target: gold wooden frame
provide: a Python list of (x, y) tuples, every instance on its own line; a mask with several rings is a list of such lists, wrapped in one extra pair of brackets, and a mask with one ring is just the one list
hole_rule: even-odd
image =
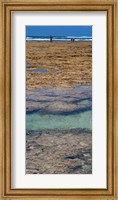
[[(117, 99), (118, 101), (117, 86), (118, 82), (117, 81), (118, 70), (115, 65), (118, 64), (118, 56), (115, 56), (118, 51), (118, 46), (116, 49), (116, 44), (118, 44), (117, 39), (115, 36), (118, 32), (118, 28), (116, 26), (117, 19), (118, 5), (117, 0), (96, 0), (88, 2), (84, 0), (76, 0), (72, 1), (68, 0), (54, 0), (35, 0), (33, 3), (33, 0), (1, 0), (0, 3), (1, 19), (1, 23), (2, 31), (0, 31), (0, 59), (1, 63), (0, 72), (0, 92), (1, 90), (0, 100), (0, 164), (0, 184), (0, 199), (34, 199), (37, 197), (41, 199), (90, 199), (88, 198), (97, 199), (104, 199), (109, 200), (118, 199), (118, 186), (117, 182), (118, 178), (118, 162), (117, 157), (118, 149), (116, 143), (118, 141), (117, 130), (118, 124)], [(11, 189), (11, 12), (14, 11), (63, 11), (107, 11), (107, 77), (107, 98), (108, 96), (107, 105), (107, 189), (41, 189)]]

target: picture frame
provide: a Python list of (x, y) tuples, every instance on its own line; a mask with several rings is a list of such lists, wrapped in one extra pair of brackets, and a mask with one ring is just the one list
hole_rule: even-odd
[[(1, 128), (0, 141), (0, 174), (1, 178), (0, 189), (0, 193), (1, 199), (35, 199), (36, 197), (40, 199), (87, 199), (91, 198), (96, 199), (118, 199), (118, 187), (117, 183), (118, 175), (118, 161), (117, 157), (118, 149), (117, 144), (118, 140), (117, 131), (117, 119), (118, 121), (117, 102), (118, 98), (117, 91), (117, 78), (118, 70), (116, 66), (118, 61), (117, 56), (118, 49), (116, 48), (117, 42), (116, 36), (118, 32), (116, 28), (117, 16), (117, 1), (94, 1), (90, 2), (84, 1), (53, 1), (45, 1), (37, 0), (34, 2), (26, 0), (13, 1), (9, 1), (1, 1), (1, 21), (2, 31), (0, 32), (1, 40), (0, 45), (1, 49), (0, 54), (1, 58), (0, 77), (0, 85), (1, 95), (0, 102), (1, 106), (0, 113), (0, 123)], [(105, 189), (51, 189), (11, 189), (11, 160), (12, 159), (11, 146), (12, 139), (11, 132), (11, 99), (12, 95), (11, 78), (12, 73), (11, 68), (11, 13), (14, 11), (22, 11), (26, 12), (31, 11), (33, 12), (38, 11), (106, 11), (107, 13), (107, 87), (107, 152), (107, 188)]]

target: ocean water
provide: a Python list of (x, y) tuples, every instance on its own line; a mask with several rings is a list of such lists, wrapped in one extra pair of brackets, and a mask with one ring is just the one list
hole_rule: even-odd
[[(75, 36), (60, 36), (62, 37), (53, 36), (52, 39), (54, 41), (71, 41), (71, 39), (74, 39), (74, 41), (92, 41), (92, 37), (84, 36), (79, 37)], [(29, 36), (25, 38), (27, 39), (25, 40), (30, 41), (50, 41), (50, 37), (48, 36)]]

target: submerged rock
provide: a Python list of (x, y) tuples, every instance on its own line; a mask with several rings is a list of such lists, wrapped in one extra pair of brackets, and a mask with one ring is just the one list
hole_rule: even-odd
[[(55, 130), (51, 131), (51, 130), (35, 132), (36, 131), (32, 131), (32, 134), (28, 135), (27, 134), (26, 140), (27, 138), (26, 151), (26, 173), (29, 174), (34, 174), (32, 173), (41, 174), (91, 174), (92, 172), (92, 136), (90, 131), (88, 131), (77, 129), (72, 129), (74, 130), (66, 131), (61, 131)], [(31, 144), (32, 150), (29, 151), (28, 148)]]

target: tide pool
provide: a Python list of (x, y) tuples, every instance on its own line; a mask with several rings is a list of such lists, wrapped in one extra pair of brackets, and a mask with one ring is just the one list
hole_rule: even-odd
[(79, 128), (84, 129), (84, 128), (87, 129), (92, 130), (92, 111), (86, 111), (78, 114), (64, 115), (56, 115), (48, 114), (50, 115), (45, 114), (41, 114), (35, 113), (31, 114), (27, 114), (26, 119), (26, 129), (29, 131), (47, 130), (56, 130), (54, 129), (62, 130), (66, 130)]

